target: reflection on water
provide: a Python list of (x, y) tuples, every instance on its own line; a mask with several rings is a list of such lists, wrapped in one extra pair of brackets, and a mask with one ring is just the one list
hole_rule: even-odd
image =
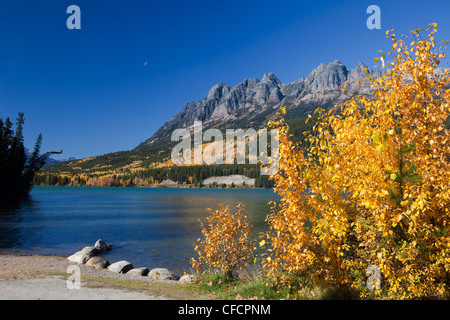
[(0, 202), (0, 249), (5, 248), (20, 248), (22, 245), (22, 236), (21, 236), (23, 228), (23, 212), (33, 212), (35, 204), (29, 199), (18, 201), (8, 203)]
[(36, 187), (32, 192), (29, 200), (14, 205), (0, 206), (0, 251), (62, 255), (70, 255), (88, 245), (93, 245), (100, 238), (114, 245), (113, 250), (105, 254), (105, 258), (112, 262), (120, 260), (128, 260), (136, 267), (168, 267), (180, 272), (189, 269), (188, 261), (193, 254), (193, 242), (200, 236), (199, 219), (204, 221), (208, 208), (216, 208), (219, 203), (235, 207), (239, 201), (243, 203), (255, 227), (255, 233), (266, 229), (265, 217), (269, 212), (268, 201), (278, 199), (272, 190), (232, 189), (170, 189), (148, 188)]

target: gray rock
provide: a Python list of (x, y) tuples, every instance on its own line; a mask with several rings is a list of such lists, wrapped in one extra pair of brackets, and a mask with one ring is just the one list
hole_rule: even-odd
[(208, 94), (207, 99), (211, 100), (214, 99), (220, 99), (224, 96), (229, 92), (231, 88), (229, 85), (222, 83), (218, 83), (211, 88)]
[(194, 281), (195, 277), (193, 275), (187, 274), (185, 275), (183, 275), (179, 280), (179, 281), (181, 284), (185, 284), (192, 283)]
[(306, 88), (314, 92), (319, 93), (324, 93), (328, 91), (339, 90), (340, 86), (347, 80), (348, 72), (347, 68), (339, 61), (337, 60), (326, 65), (323, 63), (313, 70), (306, 79)]
[(110, 245), (109, 245), (101, 239), (100, 239), (95, 243), (94, 248), (95, 248), (101, 251), (111, 250)]
[(81, 251), (79, 251), (74, 254), (68, 257), (68, 260), (75, 263), (82, 264), (86, 263), (86, 262), (92, 257)]
[(141, 267), (143, 268), (135, 268), (130, 270), (125, 273), (128, 275), (143, 276), (147, 276), (149, 272), (149, 269), (145, 267)]
[(134, 268), (132, 264), (130, 262), (126, 261), (120, 261), (109, 265), (107, 270), (115, 273), (125, 273)]
[(97, 269), (104, 269), (108, 267), (109, 266), (109, 262), (105, 259), (103, 257), (95, 256), (91, 258), (84, 264), (91, 266)]
[(149, 277), (154, 280), (179, 280), (180, 277), (175, 274), (168, 269), (164, 268), (154, 268), (148, 273), (148, 277)]
[(93, 256), (94, 256), (100, 253), (101, 251), (97, 248), (89, 246), (85, 247), (81, 250), (81, 251), (88, 255)]
[(286, 95), (286, 96), (295, 98), (301, 95), (301, 94), (304, 90), (305, 86), (305, 80), (306, 79), (302, 78), (290, 83), (285, 85), (284, 88), (284, 92)]
[(84, 264), (92, 257), (99, 253), (99, 250), (94, 248), (95, 247), (86, 247), (67, 258), (69, 259), (67, 260), (80, 264)]

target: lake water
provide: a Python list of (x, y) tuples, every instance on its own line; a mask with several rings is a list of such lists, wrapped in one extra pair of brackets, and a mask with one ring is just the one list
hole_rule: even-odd
[(216, 208), (220, 202), (235, 207), (238, 202), (242, 202), (253, 222), (256, 233), (267, 229), (265, 218), (270, 211), (267, 202), (279, 199), (273, 190), (251, 189), (128, 188), (60, 187), (35, 187), (31, 193), (30, 199), (14, 206), (0, 208), (0, 253), (22, 253), (45, 254), (69, 256), (87, 246), (92, 246), (99, 238), (114, 245), (112, 250), (102, 255), (111, 263), (121, 260), (128, 260), (136, 267), (146, 267), (150, 269), (157, 267), (166, 267), (180, 273), (190, 270), (189, 259), (194, 255), (193, 244), (201, 235), (198, 218), (205, 222), (208, 208)]

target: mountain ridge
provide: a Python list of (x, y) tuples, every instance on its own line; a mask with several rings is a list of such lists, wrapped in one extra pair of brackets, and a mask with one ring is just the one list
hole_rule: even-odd
[[(288, 109), (305, 109), (295, 113), (305, 116), (310, 112), (312, 106), (331, 104), (347, 98), (348, 94), (344, 93), (341, 88), (344, 83), (348, 83), (349, 93), (368, 93), (370, 89), (368, 82), (362, 81), (374, 72), (360, 61), (354, 69), (349, 69), (338, 60), (326, 64), (322, 63), (311, 71), (307, 77), (300, 78), (290, 83), (283, 84), (273, 73), (265, 73), (261, 80), (254, 78), (247, 78), (235, 86), (231, 86), (225, 83), (217, 83), (209, 91), (204, 99), (189, 102), (168, 121), (156, 131), (154, 135), (137, 146), (136, 149), (143, 149), (170, 140), (170, 136), (173, 131), (180, 128), (190, 128), (195, 121), (201, 121), (205, 127), (231, 125), (246, 119), (249, 123), (262, 113), (274, 114), (282, 105)], [(357, 86), (357, 82), (361, 82), (361, 86)], [(259, 126), (266, 124), (255, 123)]]
[[(233, 86), (221, 82), (212, 86), (203, 99), (189, 102), (149, 138), (131, 150), (114, 152), (89, 158), (65, 162), (49, 166), (44, 169), (42, 174), (77, 175), (100, 175), (133, 173), (151, 168), (171, 165), (170, 157), (172, 148), (177, 142), (171, 140), (172, 133), (177, 129), (183, 128), (192, 129), (195, 121), (201, 121), (203, 129), (216, 128), (221, 130), (242, 128), (246, 129), (250, 128), (257, 129), (267, 127), (268, 121), (274, 118), (281, 107), (285, 107), (287, 111), (286, 119), (296, 119), (303, 123), (305, 118), (319, 107), (326, 110), (347, 99), (350, 94), (356, 93), (367, 94), (371, 92), (369, 82), (363, 80), (374, 73), (364, 64), (359, 62), (353, 70), (345, 67), (338, 59), (327, 64), (322, 63), (314, 69), (306, 76), (289, 83), (283, 83), (272, 73), (265, 73), (261, 79), (253, 78), (247, 78), (237, 85)], [(342, 86), (347, 82), (347, 90), (343, 93)]]

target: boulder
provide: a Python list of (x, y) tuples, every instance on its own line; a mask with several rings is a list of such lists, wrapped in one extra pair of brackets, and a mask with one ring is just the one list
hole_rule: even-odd
[(182, 276), (179, 280), (180, 283), (183, 284), (192, 283), (194, 280), (196, 278), (192, 275), (186, 274)]
[(99, 251), (93, 247), (86, 247), (67, 258), (69, 259), (67, 260), (80, 264), (84, 264), (92, 257), (96, 255)]
[(89, 266), (93, 267), (97, 269), (104, 269), (108, 267), (109, 266), (109, 262), (103, 258), (98, 256), (93, 256), (95, 257), (90, 258), (85, 264)]
[(86, 255), (84, 252), (80, 251), (79, 251), (74, 254), (68, 257), (68, 260), (75, 263), (82, 264), (86, 263), (91, 257), (91, 256)]
[(90, 246), (86, 246), (88, 247), (84, 247), (81, 251), (87, 254), (87, 255), (94, 256), (100, 253), (101, 251), (97, 248)]
[(120, 262), (116, 262), (108, 266), (108, 270), (115, 273), (125, 273), (134, 268), (132, 264), (130, 262), (126, 261), (118, 261)]
[(109, 245), (104, 241), (101, 239), (100, 239), (95, 243), (94, 248), (96, 248), (101, 251), (111, 250), (110, 245)]
[(152, 269), (148, 274), (149, 277), (154, 280), (178, 280), (179, 278), (179, 276), (178, 276), (169, 270), (165, 268), (154, 268), (156, 269)]
[(135, 268), (130, 270), (125, 273), (128, 275), (143, 276), (147, 276), (149, 272), (149, 269), (145, 267), (141, 267), (143, 268)]

